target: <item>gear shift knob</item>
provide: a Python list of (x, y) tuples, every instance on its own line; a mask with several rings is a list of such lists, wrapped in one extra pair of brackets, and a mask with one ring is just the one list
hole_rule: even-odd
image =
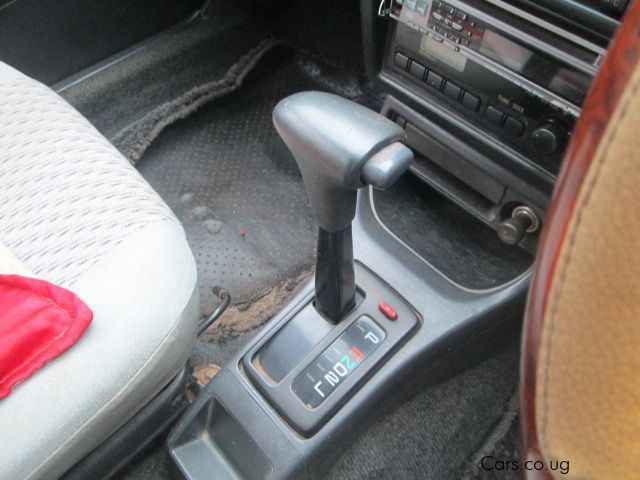
[[(295, 158), (301, 171), (312, 208), (320, 227), (331, 232), (339, 231), (349, 226), (355, 215), (356, 191), (371, 181), (379, 182), (382, 188), (386, 188), (408, 168), (412, 158), (411, 151), (399, 143), (385, 155), (381, 151), (406, 137), (404, 130), (392, 121), (373, 111), (339, 96), (320, 92), (304, 92), (287, 97), (276, 106), (273, 115), (275, 127)], [(362, 178), (369, 171), (369, 178)]]
[(312, 209), (319, 227), (318, 256), (316, 271), (316, 308), (331, 321), (337, 322), (355, 304), (355, 280), (353, 276), (353, 256), (351, 236), (351, 224), (356, 212), (357, 190), (368, 185), (383, 189), (388, 187), (407, 170), (413, 158), (412, 151), (399, 142), (405, 138), (404, 130), (389, 119), (342, 97), (322, 92), (305, 92), (290, 96), (279, 102), (272, 115), (276, 129), (293, 155), (300, 169)]

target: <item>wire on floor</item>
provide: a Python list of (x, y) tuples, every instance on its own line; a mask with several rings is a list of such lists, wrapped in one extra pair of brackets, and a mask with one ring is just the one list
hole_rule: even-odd
[(198, 336), (202, 335), (219, 317), (223, 314), (230, 304), (231, 300), (231, 296), (228, 290), (218, 286), (214, 286), (212, 289), (213, 293), (219, 298), (222, 299), (220, 303), (210, 315), (199, 325), (198, 332)]

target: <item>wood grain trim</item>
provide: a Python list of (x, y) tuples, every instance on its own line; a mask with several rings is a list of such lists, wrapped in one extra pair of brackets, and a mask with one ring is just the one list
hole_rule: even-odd
[[(633, 0), (613, 41), (603, 65), (595, 80), (584, 106), (565, 157), (552, 200), (546, 217), (547, 221), (541, 240), (525, 316), (520, 392), (521, 396), (520, 405), (523, 448), (524, 457), (531, 460), (542, 459), (536, 423), (536, 372), (545, 312), (548, 302), (550, 289), (561, 250), (581, 187), (611, 118), (640, 60), (640, 0)], [(527, 478), (532, 479), (552, 478), (548, 472), (527, 472)]]

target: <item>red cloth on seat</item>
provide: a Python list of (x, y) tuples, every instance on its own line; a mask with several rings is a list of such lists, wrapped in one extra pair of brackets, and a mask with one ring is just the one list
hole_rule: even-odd
[(0, 399), (9, 395), (16, 384), (25, 379), (47, 362), (60, 355), (76, 342), (93, 320), (93, 312), (74, 293), (45, 281), (16, 275), (0, 275)]

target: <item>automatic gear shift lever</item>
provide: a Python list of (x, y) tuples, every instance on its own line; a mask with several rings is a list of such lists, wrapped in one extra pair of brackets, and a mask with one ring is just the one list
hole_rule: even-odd
[(355, 286), (351, 224), (356, 211), (357, 190), (367, 185), (382, 189), (389, 187), (408, 169), (413, 157), (411, 150), (399, 143), (405, 136), (404, 130), (388, 119), (360, 105), (335, 95), (318, 92), (306, 92), (293, 95), (281, 101), (274, 110), (273, 118), (276, 129), (294, 156), (301, 171), (312, 209), (319, 227), (315, 305), (317, 310), (330, 321), (337, 323), (355, 305)]

